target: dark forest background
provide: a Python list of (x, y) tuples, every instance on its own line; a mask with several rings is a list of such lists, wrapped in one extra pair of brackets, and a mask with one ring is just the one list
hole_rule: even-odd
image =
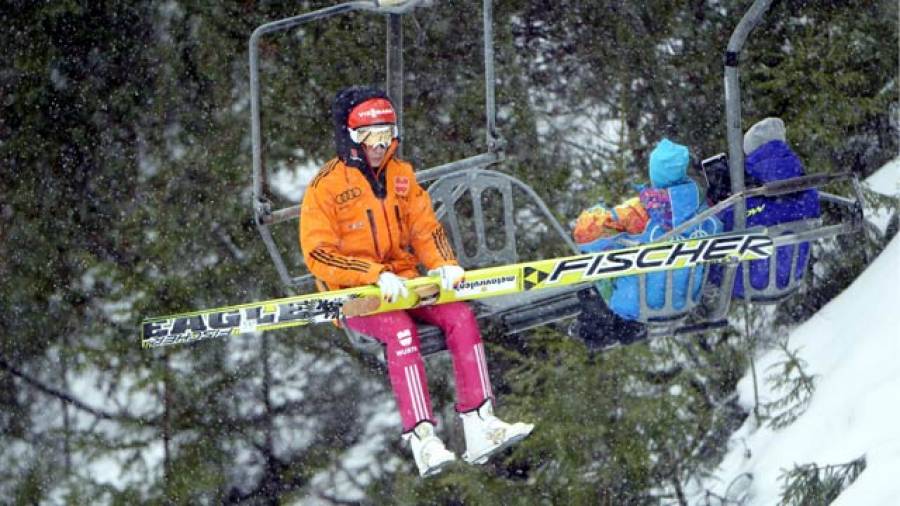
[[(262, 23), (334, 4), (322, 1), (278, 2), (6, 1), (0, 6), (0, 336), (0, 503), (273, 503), (286, 502), (631, 504), (686, 503), (692, 485), (714, 467), (729, 433), (746, 414), (734, 403), (733, 390), (760, 338), (731, 330), (691, 341), (665, 339), (594, 355), (556, 326), (509, 338), (484, 330), (501, 414), (537, 423), (533, 437), (484, 468), (460, 466), (434, 480), (418, 480), (400, 434), (384, 371), (346, 352), (345, 338), (330, 328), (305, 329), (147, 352), (139, 347), (140, 318), (281, 296), (283, 291), (252, 220), (247, 48), (250, 32)], [(645, 180), (647, 154), (663, 135), (688, 145), (700, 157), (726, 151), (722, 54), (749, 0), (549, 1), (500, 0), (494, 4), (498, 121), (509, 159), (501, 167), (534, 187), (565, 226), (599, 199), (615, 203)], [(790, 142), (813, 172), (851, 171), (863, 178), (898, 154), (898, 12), (893, 0), (778, 0), (749, 40), (742, 58), (744, 128), (767, 116), (783, 117)], [(288, 172), (322, 163), (333, 155), (328, 107), (337, 89), (351, 84), (384, 82), (384, 16), (359, 13), (265, 40), (262, 49), (264, 131), (269, 168)], [(406, 58), (404, 155), (422, 169), (485, 151), (480, 2), (444, 1), (405, 15)], [(801, 320), (845, 286), (885, 241), (871, 232), (843, 240), (840, 246), (860, 262), (855, 270), (829, 264), (828, 250), (819, 250), (821, 270), (807, 282), (804, 301), (780, 308), (780, 322)], [(428, 359), (430, 381), (448, 444), (461, 452), (462, 437), (453, 412), (448, 359)], [(292, 241), (293, 223), (278, 232)], [(281, 195), (287, 205), (300, 196)]]

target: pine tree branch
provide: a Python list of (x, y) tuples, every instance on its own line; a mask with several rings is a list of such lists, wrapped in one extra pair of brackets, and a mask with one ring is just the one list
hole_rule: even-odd
[(55, 397), (72, 406), (80, 410), (88, 413), (100, 419), (118, 421), (134, 418), (127, 416), (119, 415), (110, 413), (91, 406), (78, 399), (72, 395), (47, 385), (27, 374), (0, 358), (0, 368), (21, 379), (34, 388), (48, 395)]

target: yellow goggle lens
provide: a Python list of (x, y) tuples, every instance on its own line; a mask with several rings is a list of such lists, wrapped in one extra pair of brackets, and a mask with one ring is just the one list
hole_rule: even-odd
[(376, 127), (365, 127), (358, 129), (357, 128), (355, 141), (361, 144), (364, 144), (370, 147), (376, 147), (381, 146), (385, 148), (389, 146), (394, 136), (394, 128), (391, 126), (378, 126)]

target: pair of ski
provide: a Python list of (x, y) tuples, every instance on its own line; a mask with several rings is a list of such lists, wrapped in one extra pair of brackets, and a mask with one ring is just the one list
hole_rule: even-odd
[(650, 243), (622, 249), (484, 268), (466, 271), (464, 281), (452, 290), (440, 290), (438, 277), (421, 277), (405, 281), (409, 295), (393, 302), (381, 300), (379, 287), (372, 285), (296, 296), (148, 319), (142, 321), (142, 347), (152, 348), (338, 320), (345, 318), (457, 301), (467, 301), (589, 282), (605, 279), (684, 268), (705, 263), (731, 263), (769, 258), (775, 249), (772, 238), (763, 231), (750, 233), (724, 234), (659, 243)]

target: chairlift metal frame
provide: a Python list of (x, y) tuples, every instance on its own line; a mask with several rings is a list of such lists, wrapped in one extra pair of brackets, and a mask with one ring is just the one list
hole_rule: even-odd
[[(536, 205), (553, 230), (573, 252), (578, 251), (570, 237), (533, 189), (512, 176), (489, 168), (504, 161), (504, 141), (496, 126), (492, 0), (482, 0), (485, 95), (486, 152), (420, 171), (416, 176), (429, 190), (463, 265), (469, 267), (517, 261), (514, 225), (511, 218), (511, 193), (514, 188), (523, 191)], [(671, 238), (728, 207), (735, 208), (735, 230), (745, 230), (746, 199), (753, 196), (774, 196), (820, 186), (841, 179), (850, 180), (855, 195), (853, 199), (820, 192), (821, 201), (845, 208), (850, 218), (838, 224), (823, 225), (819, 219), (784, 225), (773, 232), (790, 231), (775, 238), (776, 245), (796, 244), (855, 231), (862, 225), (862, 194), (856, 177), (851, 174), (805, 176), (750, 189), (745, 188), (740, 95), (739, 56), (750, 33), (760, 23), (772, 0), (755, 0), (732, 33), (725, 52), (725, 85), (726, 121), (731, 183), (731, 196), (664, 235), (658, 241)], [(349, 2), (261, 25), (251, 35), (249, 45), (253, 179), (253, 210), (257, 226), (287, 292), (312, 289), (311, 275), (291, 276), (270, 230), (271, 225), (299, 218), (299, 204), (274, 211), (267, 195), (267, 173), (264, 163), (260, 110), (259, 42), (264, 35), (292, 29), (303, 24), (357, 11), (363, 11), (386, 16), (386, 88), (397, 109), (399, 129), (403, 130), (403, 47), (402, 16), (430, 4), (430, 0), (366, 0)], [(647, 326), (649, 336), (656, 336), (700, 332), (726, 325), (736, 266), (726, 266), (722, 287), (705, 304), (712, 304), (700, 323), (688, 323), (692, 312), (698, 309), (694, 301), (676, 310), (672, 298), (672, 272), (667, 273), (667, 294), (663, 308), (648, 308), (644, 291), (645, 279), (640, 279), (641, 322)], [(531, 309), (536, 301), (509, 296), (507, 300), (476, 304), (478, 316), (498, 320), (506, 332), (517, 332), (577, 315), (581, 308), (575, 292), (586, 286), (576, 286), (540, 295), (539, 309)], [(505, 245), (498, 251), (484, 245), (484, 214), (479, 203), (481, 192), (496, 189), (504, 201)], [(453, 210), (457, 201), (471, 197), (478, 238), (474, 255), (465, 255)], [(744, 285), (751, 302), (777, 302), (794, 291), (796, 286), (780, 290), (765, 290), (752, 295), (748, 268), (744, 267)], [(424, 326), (420, 330), (423, 354), (427, 355), (446, 348), (437, 329)], [(347, 332), (357, 349), (380, 349), (364, 337)], [(770, 274), (774, 276), (775, 262), (771, 261)], [(703, 288), (708, 287), (704, 271)]]
[[(746, 199), (755, 196), (773, 197), (817, 187), (842, 179), (851, 183), (854, 199), (819, 191), (820, 202), (842, 208), (844, 218), (840, 223), (825, 225), (820, 217), (781, 224), (768, 228), (767, 232), (773, 235), (776, 246), (797, 245), (804, 242), (840, 235), (859, 230), (863, 223), (862, 194), (857, 177), (850, 173), (832, 174), (813, 174), (775, 182), (749, 189), (745, 186), (742, 118), (739, 68), (741, 52), (749, 35), (760, 23), (773, 0), (755, 0), (739, 21), (728, 42), (724, 57), (724, 74), (726, 113), (726, 133), (728, 144), (728, 160), (731, 188), (731, 196), (677, 226), (656, 240), (661, 242), (675, 237), (712, 216), (731, 207), (735, 215), (734, 230), (746, 230)], [(647, 326), (649, 336), (691, 334), (726, 327), (738, 265), (731, 264), (724, 267), (724, 274), (721, 286), (717, 288), (711, 287), (706, 280), (709, 269), (704, 269), (702, 285), (707, 292), (702, 300), (694, 300), (690, 295), (681, 309), (674, 308), (672, 297), (673, 271), (667, 273), (667, 293), (662, 308), (651, 308), (646, 304), (645, 279), (640, 278), (640, 315), (638, 319)], [(749, 302), (759, 304), (775, 304), (793, 294), (799, 286), (794, 274), (798, 262), (799, 248), (795, 247), (792, 254), (789, 281), (785, 287), (778, 287), (775, 281), (777, 266), (774, 256), (769, 263), (769, 284), (760, 290), (750, 284), (750, 262), (745, 262), (742, 270), (744, 293)], [(693, 322), (695, 315), (699, 315), (700, 323)], [(693, 270), (689, 278), (693, 284)], [(693, 293), (693, 285), (687, 293)]]
[[(818, 188), (833, 181), (844, 180), (851, 184), (854, 198), (850, 199), (818, 190), (820, 202), (841, 207), (845, 218), (839, 224), (823, 225), (821, 218), (804, 220), (800, 223), (784, 223), (769, 230), (775, 237), (776, 246), (797, 245), (803, 242), (845, 234), (859, 230), (863, 223), (862, 192), (856, 175), (848, 173), (830, 175), (814, 174), (772, 183), (753, 189), (746, 189), (744, 175), (745, 161), (743, 149), (743, 136), (739, 66), (741, 52), (749, 35), (760, 23), (771, 5), (772, 0), (755, 0), (739, 22), (729, 39), (724, 57), (724, 74), (726, 113), (726, 128), (732, 196), (695, 218), (699, 220), (723, 210), (733, 203), (734, 209), (734, 230), (744, 230), (746, 226), (746, 199), (753, 196), (776, 196), (811, 188)], [(749, 278), (749, 261), (742, 270), (745, 295), (749, 301), (762, 304), (779, 302), (794, 292), (797, 287), (794, 275), (799, 248), (794, 247), (788, 286), (779, 289), (775, 283), (776, 262), (774, 257), (769, 263), (769, 283), (764, 289), (754, 289)], [(709, 316), (711, 320), (720, 320), (727, 316), (737, 265), (726, 266), (723, 282), (712, 312)], [(669, 237), (681, 232), (684, 228), (679, 227), (668, 233)]]
[[(482, 0), (486, 152), (416, 172), (418, 181), (427, 185), (436, 206), (436, 213), (449, 229), (448, 234), (463, 266), (472, 266), (515, 262), (519, 256), (516, 250), (512, 207), (512, 191), (520, 191), (537, 207), (538, 213), (573, 253), (577, 251), (573, 240), (533, 189), (513, 176), (489, 169), (504, 161), (504, 140), (497, 130), (496, 119), (493, 32), (493, 0)], [(264, 161), (260, 108), (259, 43), (264, 35), (292, 29), (304, 24), (351, 12), (362, 11), (386, 15), (386, 30), (387, 34), (386, 89), (397, 109), (399, 129), (403, 132), (403, 38), (401, 17), (419, 7), (428, 7), (429, 0), (392, 1), (390, 6), (371, 0), (350, 2), (261, 25), (252, 34), (249, 45), (253, 163), (253, 208), (256, 224), (286, 291), (313, 290), (311, 274), (292, 276), (275, 242), (270, 226), (299, 218), (299, 204), (275, 210), (267, 196), (267, 173)], [(502, 321), (506, 330), (515, 331), (574, 316), (579, 309), (575, 297), (565, 298), (566, 294), (544, 293), (545, 308), (540, 315), (524, 315), (516, 308), (531, 308), (514, 297), (499, 305), (495, 301), (477, 305), (478, 318), (494, 317)], [(488, 190), (497, 190), (503, 203), (504, 245), (498, 250), (488, 247), (485, 240), (485, 215), (481, 205), (481, 195)], [(473, 212), (472, 220), (476, 227), (475, 254), (466, 255), (454, 210), (457, 203), (468, 199)], [(438, 329), (424, 325), (420, 327), (423, 354), (427, 355), (445, 348)], [(355, 347), (367, 351), (378, 349), (369, 339), (347, 330), (348, 336)]]
[[(299, 204), (275, 210), (267, 195), (267, 173), (264, 161), (260, 105), (259, 43), (263, 36), (292, 29), (304, 24), (348, 13), (363, 11), (386, 16), (387, 48), (386, 66), (387, 70), (386, 89), (397, 109), (398, 125), (402, 135), (403, 127), (403, 38), (401, 17), (419, 7), (426, 7), (430, 0), (383, 1), (367, 0), (348, 2), (292, 17), (263, 24), (256, 28), (250, 37), (249, 46), (252, 160), (253, 168), (253, 210), (256, 224), (283, 284), (289, 292), (308, 283), (309, 275), (295, 277), (290, 274), (270, 230), (270, 226), (281, 222), (297, 219), (299, 215)], [(419, 181), (431, 181), (458, 171), (482, 169), (503, 161), (503, 140), (496, 128), (492, 17), (493, 9), (491, 0), (483, 0), (485, 83), (486, 141), (487, 150), (483, 153), (418, 172)]]

